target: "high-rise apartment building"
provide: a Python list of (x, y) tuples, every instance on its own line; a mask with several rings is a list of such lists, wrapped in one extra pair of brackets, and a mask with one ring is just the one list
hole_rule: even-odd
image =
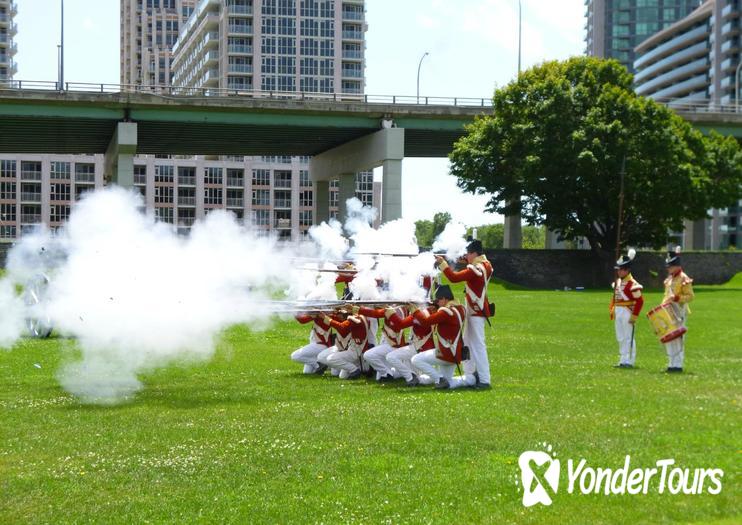
[[(364, 0), (121, 0), (121, 82), (126, 85), (149, 86), (154, 90), (175, 85), (193, 85), (251, 90), (271, 90), (364, 93)], [(309, 176), (308, 157), (178, 157), (166, 156), (136, 156), (134, 182), (157, 219), (176, 225), (180, 233), (187, 233), (193, 223), (215, 209), (227, 209), (242, 220), (252, 221), (260, 228), (277, 233), (282, 238), (299, 239), (313, 223), (315, 212), (313, 184)], [(0, 155), (0, 241), (11, 241), (41, 223), (58, 228), (69, 215), (72, 204), (86, 191), (103, 186), (103, 156)], [(374, 183), (372, 171), (356, 175), (356, 196), (365, 204), (380, 208), (380, 183)], [(208, 67), (208, 83), (184, 82), (182, 70), (195, 71), (197, 64), (185, 61), (185, 49)], [(205, 13), (219, 12), (219, 20), (205, 35), (206, 46), (193, 50), (194, 35), (202, 35)], [(338, 184), (333, 181), (330, 188), (330, 216), (338, 215)], [(0, 0), (0, 9), (9, 2)]]
[[(741, 54), (740, 38), (742, 13), (739, 0), (706, 0), (699, 8), (686, 17), (642, 42), (636, 48), (637, 57), (635, 63), (637, 73), (635, 77), (637, 93), (672, 105), (698, 103), (716, 105), (731, 105), (737, 102), (735, 75), (740, 64)], [(729, 208), (711, 211), (711, 219), (698, 221), (687, 225), (685, 234), (678, 238), (687, 247), (698, 249), (725, 249), (731, 246), (738, 246), (742, 235), (742, 201)]]
[(633, 72), (633, 65), (635, 58), (635, 47), (642, 41), (686, 16), (699, 6), (701, 0), (586, 0), (586, 54), (592, 56), (617, 59)]
[(13, 76), (17, 71), (14, 57), (17, 52), (17, 44), (12, 40), (17, 32), (17, 26), (14, 20), (17, 10), (17, 4), (12, 0), (0, 0), (0, 84), (5, 81), (12, 80)]

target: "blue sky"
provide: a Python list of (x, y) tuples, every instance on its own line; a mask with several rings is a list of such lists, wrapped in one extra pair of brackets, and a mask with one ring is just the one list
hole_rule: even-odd
[[(383, 95), (415, 95), (418, 60), (426, 51), (430, 53), (421, 66), (420, 95), (455, 97), (490, 97), (495, 87), (505, 85), (515, 77), (517, 70), (517, 0), (367, 0), (367, 93)], [(119, 83), (119, 0), (65, 0), (65, 80), (73, 82)], [(448, 211), (457, 219), (470, 225), (501, 222), (501, 217), (482, 212), (486, 198), (462, 194), (451, 177), (445, 159), (405, 159), (403, 166), (403, 215), (412, 219), (431, 218), (434, 211)], [(549, 59), (559, 59), (584, 53), (584, 0), (523, 0), (523, 68)], [(18, 72), (16, 80), (57, 80), (57, 45), (59, 41), (59, 0), (18, 0)]]

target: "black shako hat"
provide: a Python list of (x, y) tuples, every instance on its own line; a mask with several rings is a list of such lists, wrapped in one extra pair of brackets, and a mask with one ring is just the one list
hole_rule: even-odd
[(631, 266), (636, 255), (636, 251), (633, 249), (629, 249), (626, 255), (622, 255), (616, 262), (613, 268), (617, 270), (622, 269), (630, 270)]
[(478, 254), (482, 254), (483, 252), (483, 247), (481, 241), (475, 239), (470, 242), (467, 246), (467, 253), (472, 253), (474, 252)]
[(446, 285), (441, 285), (436, 288), (435, 295), (436, 300), (440, 299), (444, 299), (453, 300), (454, 296), (450, 286)]
[(666, 267), (673, 266), (681, 266), (680, 256), (681, 250), (681, 246), (676, 246), (674, 250), (669, 250), (666, 257), (665, 262)]

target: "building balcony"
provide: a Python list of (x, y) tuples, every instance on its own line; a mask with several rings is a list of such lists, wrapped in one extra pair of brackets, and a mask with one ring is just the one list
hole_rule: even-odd
[(193, 207), (197, 206), (196, 205), (196, 198), (191, 196), (178, 196), (178, 205)]
[(75, 182), (78, 183), (95, 183), (95, 174), (93, 173), (76, 173), (75, 176)]
[(739, 34), (739, 25), (735, 21), (731, 21), (724, 24), (721, 31), (723, 35), (728, 36)]
[(229, 34), (246, 35), (253, 35), (253, 26), (250, 26), (238, 24), (229, 24), (228, 28)]
[(0, 13), (0, 26), (6, 27), (10, 22), (11, 21), (11, 17), (6, 13)]
[(343, 10), (342, 15), (342, 20), (364, 21), (364, 11), (349, 11)]
[(228, 44), (228, 50), (229, 54), (253, 54), (253, 47), (248, 45), (232, 44)]
[(217, 49), (210, 49), (206, 54), (205, 59), (205, 63), (208, 64), (212, 62), (220, 60), (219, 59), (219, 50)]
[(13, 16), (17, 15), (18, 11), (17, 4), (16, 2), (10, 2), (9, 7), (9, 11), (11, 16)]
[(40, 182), (42, 180), (42, 176), (41, 172), (37, 171), (21, 171), (21, 181), (36, 181)]
[(292, 205), (291, 200), (289, 199), (275, 199), (274, 202), (274, 208), (277, 209), (291, 209)]
[(635, 60), (634, 65), (635, 69), (642, 69), (646, 64), (659, 59), (680, 49), (695, 45), (701, 40), (702, 45), (706, 46), (706, 40), (710, 31), (707, 25), (703, 25), (684, 33), (675, 36), (668, 41), (646, 52)]
[(40, 213), (36, 214), (20, 214), (21, 224), (33, 224), (40, 223), (42, 220), (41, 214)]
[(196, 221), (195, 217), (184, 217), (180, 218), (179, 216), (178, 222), (177, 220), (178, 226), (184, 227), (188, 227), (192, 226), (195, 222)]
[(731, 39), (724, 42), (721, 47), (721, 51), (724, 55), (730, 52), (735, 52), (739, 50), (739, 41), (735, 39)]
[(228, 177), (227, 180), (227, 186), (230, 187), (236, 187), (240, 188), (244, 187), (244, 179), (240, 178), (232, 177)]
[(342, 69), (341, 77), (346, 78), (357, 78), (359, 79), (363, 77), (363, 72), (362, 70), (350, 69)]
[(228, 13), (236, 15), (252, 15), (253, 11), (252, 6), (246, 5), (228, 5)]
[(134, 174), (134, 184), (142, 185), (146, 185), (146, 179), (147, 179), (146, 175), (136, 174)]
[(363, 58), (363, 51), (359, 50), (349, 50), (343, 49), (342, 52), (342, 57), (343, 59), (362, 60)]
[(21, 203), (41, 203), (41, 193), (21, 192)]
[(274, 227), (280, 229), (291, 229), (291, 219), (283, 218), (279, 218), (274, 220)]
[(342, 38), (346, 40), (363, 40), (363, 32), (361, 31), (342, 31)]
[(253, 74), (253, 66), (250, 64), (228, 64), (228, 73), (247, 74)]
[(240, 198), (235, 198), (231, 199), (230, 198), (226, 199), (226, 206), (229, 208), (240, 208), (244, 207), (244, 199)]
[(194, 176), (178, 176), (178, 185), (181, 186), (195, 186), (196, 182), (196, 177)]

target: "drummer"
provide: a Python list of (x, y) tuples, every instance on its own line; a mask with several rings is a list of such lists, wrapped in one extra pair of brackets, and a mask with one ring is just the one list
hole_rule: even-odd
[[(685, 328), (686, 317), (690, 312), (688, 304), (694, 297), (692, 285), (693, 280), (684, 272), (681, 265), (680, 254), (681, 249), (679, 245), (673, 250), (668, 251), (666, 262), (668, 276), (664, 281), (665, 290), (662, 304), (668, 304), (672, 306), (680, 324), (680, 328)], [(665, 343), (668, 359), (668, 366), (666, 372), (671, 373), (683, 373), (685, 335)]]

